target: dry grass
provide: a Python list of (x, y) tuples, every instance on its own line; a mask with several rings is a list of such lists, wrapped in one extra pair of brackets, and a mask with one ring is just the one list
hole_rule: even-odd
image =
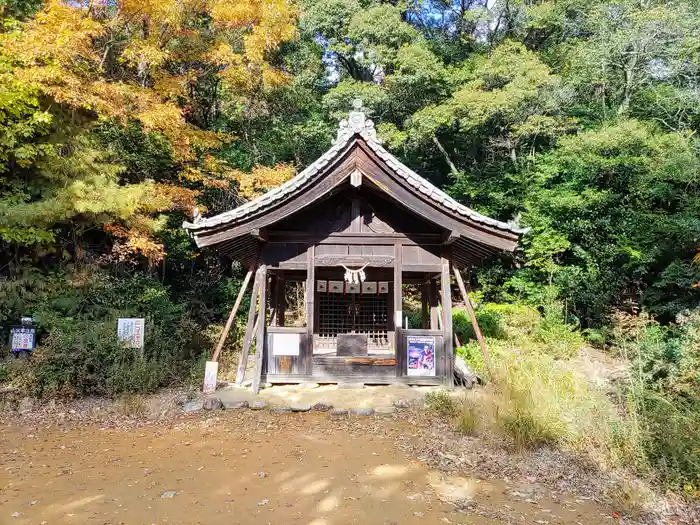
[(128, 394), (121, 398), (119, 403), (119, 407), (122, 414), (129, 417), (142, 418), (146, 416), (149, 412), (147, 403), (141, 395), (135, 394)]

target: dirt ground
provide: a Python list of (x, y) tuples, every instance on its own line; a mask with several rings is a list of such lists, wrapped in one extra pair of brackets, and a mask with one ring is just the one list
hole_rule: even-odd
[(533, 498), (543, 488), (524, 480), (479, 480), (464, 472), (444, 474), (409, 456), (403, 442), (424, 439), (406, 419), (353, 418), (337, 421), (322, 413), (290, 414), (244, 411), (192, 414), (164, 422), (122, 426), (67, 422), (32, 427), (26, 419), (0, 421), (0, 524), (249, 524), (343, 525), (348, 524), (404, 525), (419, 524), (493, 524), (518, 523), (586, 525), (617, 522), (610, 510), (592, 500), (563, 495)]

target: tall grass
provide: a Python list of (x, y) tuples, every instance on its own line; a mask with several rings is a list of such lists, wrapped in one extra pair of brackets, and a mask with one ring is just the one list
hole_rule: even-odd
[[(471, 341), (457, 350), (471, 366), (489, 380), (487, 389), (492, 410), (482, 411), (481, 419), (489, 418), (488, 424), (510, 438), (514, 446), (521, 449), (547, 445), (555, 446), (588, 456), (604, 467), (624, 467), (674, 490), (681, 490), (694, 497), (700, 497), (700, 311), (689, 314), (672, 327), (661, 327), (646, 316), (618, 316), (613, 333), (614, 346), (610, 350), (626, 368), (626, 372), (612, 384), (596, 385), (584, 375), (576, 358), (583, 344), (581, 334), (573, 327), (564, 323), (560, 312), (553, 309), (543, 315), (529, 307), (518, 305), (489, 305), (490, 312), (497, 312), (502, 327), (494, 331), (499, 337), (487, 337), (492, 364), (487, 369), (477, 344)], [(466, 433), (473, 432), (474, 407), (466, 407), (454, 418), (457, 423), (463, 418)]]

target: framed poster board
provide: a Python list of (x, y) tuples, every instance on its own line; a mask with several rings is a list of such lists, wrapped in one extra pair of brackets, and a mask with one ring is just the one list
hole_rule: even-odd
[(143, 349), (144, 345), (145, 323), (145, 318), (119, 318), (117, 326), (117, 336), (119, 340), (125, 342), (128, 347)]
[(409, 336), (407, 338), (407, 376), (436, 376), (436, 371), (435, 360), (436, 338), (429, 336)]
[(15, 327), (11, 328), (11, 350), (14, 352), (29, 351), (34, 349), (36, 345), (36, 329), (33, 327), (24, 326), (20, 327)]

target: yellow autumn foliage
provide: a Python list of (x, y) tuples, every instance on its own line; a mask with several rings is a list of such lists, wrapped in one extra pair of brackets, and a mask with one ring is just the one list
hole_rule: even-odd
[[(33, 223), (41, 232), (33, 237), (50, 240), (53, 223), (89, 217), (112, 234), (118, 253), (138, 252), (155, 262), (163, 257), (162, 247), (150, 237), (160, 224), (157, 214), (176, 209), (188, 211), (196, 205), (197, 187), (229, 190), (233, 181), (240, 183), (242, 195), (252, 196), (291, 176), (291, 167), (259, 168), (250, 173), (239, 172), (206, 152), (231, 141), (231, 137), (195, 126), (190, 119), (191, 93), (203, 78), (217, 78), (231, 91), (247, 97), (249, 90), (273, 88), (287, 81), (289, 76), (265, 61), (268, 53), (296, 35), (296, 9), (290, 0), (118, 0), (114, 2), (88, 3), (48, 0), (32, 19), (12, 26), (9, 31), (0, 34), (1, 91), (9, 86), (18, 91), (19, 86), (37, 100), (45, 100), (58, 112), (82, 123), (112, 120), (123, 123), (138, 121), (145, 133), (154, 132), (166, 137), (179, 168), (179, 181), (187, 186), (146, 182), (125, 184), (119, 180), (120, 167), (105, 159), (94, 158), (90, 145), (82, 144), (71, 153), (74, 158), (52, 155), (52, 167), (41, 176), (63, 177), (62, 182), (44, 192), (40, 200), (20, 202), (9, 210), (0, 236), (19, 238), (19, 232)], [(18, 158), (18, 164), (27, 168), (31, 163)], [(79, 164), (82, 169), (62, 168)]]

